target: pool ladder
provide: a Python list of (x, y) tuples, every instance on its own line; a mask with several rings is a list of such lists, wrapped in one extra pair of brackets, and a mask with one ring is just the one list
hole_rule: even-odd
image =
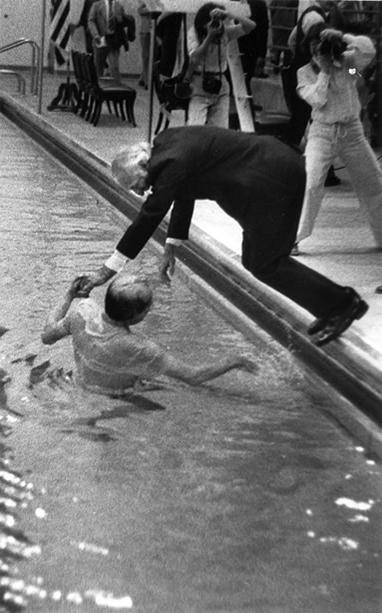
[[(34, 40), (27, 38), (21, 38), (14, 42), (0, 47), (0, 53), (8, 51), (26, 44), (30, 45), (32, 49), (31, 68), (31, 93), (35, 95), (38, 93), (38, 76), (40, 72), (41, 54), (39, 45)], [(19, 72), (9, 69), (0, 69), (0, 74), (13, 75), (17, 78), (18, 84), (18, 91), (24, 94), (26, 88), (25, 79)]]

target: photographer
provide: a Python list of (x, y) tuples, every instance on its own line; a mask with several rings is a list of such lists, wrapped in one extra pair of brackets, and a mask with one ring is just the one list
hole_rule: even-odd
[(233, 16), (221, 6), (212, 2), (208, 2), (201, 7), (196, 14), (194, 22), (188, 33), (188, 46), (190, 63), (192, 95), (189, 107), (189, 125), (203, 125), (207, 124), (223, 127), (228, 127), (229, 117), (229, 85), (225, 75), (227, 68), (227, 48), (228, 42), (247, 34), (255, 28), (255, 24), (252, 20), (245, 18), (234, 18), (237, 23), (233, 23)]
[(354, 189), (362, 207), (366, 211), (369, 223), (377, 246), (382, 248), (382, 173), (373, 151), (365, 136), (360, 117), (361, 106), (357, 89), (357, 80), (361, 72), (371, 63), (375, 56), (375, 49), (371, 40), (366, 36), (356, 36), (317, 25), (311, 28), (306, 38), (306, 44), (310, 45), (312, 56), (310, 63), (299, 69), (297, 92), (312, 108), (312, 123), (309, 130), (305, 152), (307, 181), (302, 214), (297, 235), (297, 243), (311, 235), (324, 193), (324, 181), (329, 167), (338, 155), (346, 166)]

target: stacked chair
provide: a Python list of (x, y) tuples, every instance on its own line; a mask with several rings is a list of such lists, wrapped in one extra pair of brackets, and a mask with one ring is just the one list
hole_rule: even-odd
[(97, 75), (92, 55), (76, 51), (72, 51), (72, 58), (74, 73), (78, 88), (78, 97), (74, 112), (84, 118), (95, 126), (97, 125), (101, 114), (103, 103), (105, 102), (110, 113), (112, 112), (111, 104), (113, 107), (115, 115), (125, 121), (126, 117), (131, 125), (136, 126), (134, 114), (134, 104), (136, 97), (136, 90), (130, 87), (117, 84), (111, 79), (99, 79)]

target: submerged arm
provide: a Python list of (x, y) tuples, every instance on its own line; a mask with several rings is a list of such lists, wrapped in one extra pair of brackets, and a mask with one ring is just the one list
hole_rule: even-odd
[(220, 360), (213, 364), (211, 363), (202, 364), (198, 366), (189, 365), (178, 359), (166, 353), (164, 360), (164, 374), (171, 377), (178, 379), (192, 385), (198, 385), (206, 382), (236, 368), (252, 373), (257, 371), (257, 367), (253, 360), (244, 356), (227, 357)]

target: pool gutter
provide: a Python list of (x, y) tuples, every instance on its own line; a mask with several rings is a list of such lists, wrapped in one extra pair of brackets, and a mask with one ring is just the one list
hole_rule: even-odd
[[(245, 333), (250, 334), (251, 324), (259, 325), (270, 335), (289, 350), (317, 376), (331, 386), (353, 405), (344, 409), (333, 410), (332, 416), (357, 436), (368, 450), (382, 457), (382, 396), (381, 355), (363, 341), (361, 337), (351, 329), (346, 336), (322, 348), (316, 347), (306, 335), (306, 328), (312, 319), (306, 312), (252, 277), (240, 264), (236, 255), (199, 229), (191, 232), (190, 240), (178, 248), (178, 258), (194, 272), (193, 279), (201, 279), (200, 285), (213, 304), (220, 302), (220, 307)], [(134, 217), (139, 209), (139, 200), (118, 185), (112, 177), (107, 163), (91, 153), (31, 110), (23, 106), (5, 93), (0, 93), (0, 111), (58, 159), (128, 218)], [(159, 243), (164, 244), (168, 222), (164, 221), (153, 236)]]

